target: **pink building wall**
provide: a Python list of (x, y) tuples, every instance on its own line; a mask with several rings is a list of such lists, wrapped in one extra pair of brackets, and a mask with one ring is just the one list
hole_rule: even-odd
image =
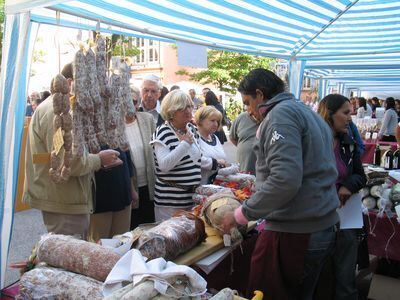
[(161, 61), (163, 80), (164, 85), (172, 85), (179, 82), (186, 81), (190, 81), (189, 76), (177, 75), (176, 72), (182, 69), (184, 69), (190, 73), (191, 73), (197, 70), (193, 68), (183, 67), (178, 65), (178, 61), (177, 50), (176, 46), (172, 44), (161, 43)]

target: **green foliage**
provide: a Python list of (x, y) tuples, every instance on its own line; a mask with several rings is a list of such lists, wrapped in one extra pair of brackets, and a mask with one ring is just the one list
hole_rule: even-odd
[(115, 45), (112, 51), (112, 55), (115, 56), (124, 56), (129, 57), (136, 56), (136, 55), (140, 54), (140, 50), (135, 47), (136, 48), (125, 48), (125, 52), (123, 49), (121, 45)]
[(193, 73), (189, 73), (185, 70), (180, 70), (175, 74), (180, 75), (189, 75), (191, 80), (199, 82), (203, 84), (214, 84), (219, 90), (231, 93), (235, 93), (242, 78), (251, 70), (255, 68), (264, 68), (269, 69), (272, 63), (275, 59), (244, 54), (219, 50), (210, 50), (208, 53), (208, 69)]
[(112, 36), (111, 45), (111, 52), (112, 56), (119, 56), (132, 57), (140, 54), (140, 50), (134, 46), (132, 44), (132, 38), (130, 38), (123, 36), (114, 35)]
[(33, 55), (33, 62), (39, 62), (44, 63), (46, 62), (45, 57), (47, 54), (47, 52), (45, 50), (41, 49), (37, 50), (34, 50)]
[(235, 100), (232, 98), (230, 98), (228, 102), (225, 104), (225, 108), (227, 116), (231, 121), (234, 121), (241, 112), (243, 112), (243, 106), (242, 102), (239, 102)]

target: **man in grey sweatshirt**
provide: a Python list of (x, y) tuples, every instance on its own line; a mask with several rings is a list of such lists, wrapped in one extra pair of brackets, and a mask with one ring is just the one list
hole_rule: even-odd
[(246, 223), (251, 220), (265, 219), (265, 230), (259, 235), (252, 259), (248, 290), (261, 290), (272, 299), (311, 299), (322, 267), (327, 257), (331, 252), (335, 243), (335, 225), (339, 220), (336, 210), (339, 204), (335, 184), (337, 177), (336, 165), (333, 150), (333, 138), (331, 130), (322, 118), (289, 93), (284, 93), (284, 82), (273, 73), (264, 69), (254, 69), (241, 82), (239, 88), (244, 104), (249, 107), (253, 115), (262, 120), (256, 136), (255, 151), (257, 155), (256, 172), (256, 192), (231, 215), (225, 218), (225, 227), (227, 231), (233, 226)]

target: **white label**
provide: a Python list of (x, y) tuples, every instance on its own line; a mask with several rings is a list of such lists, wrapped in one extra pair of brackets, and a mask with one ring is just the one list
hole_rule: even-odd
[(231, 245), (231, 236), (227, 234), (224, 234), (223, 236), (223, 240), (224, 244), (226, 247), (230, 247)]

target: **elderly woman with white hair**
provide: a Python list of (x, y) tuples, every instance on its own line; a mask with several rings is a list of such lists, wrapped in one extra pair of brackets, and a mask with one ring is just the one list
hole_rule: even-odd
[(196, 187), (200, 184), (201, 178), (201, 172), (202, 156), (199, 144), (199, 137), (196, 127), (190, 123), (192, 117), (193, 103), (188, 94), (180, 90), (174, 90), (166, 95), (161, 105), (161, 115), (166, 122), (157, 128), (152, 141), (154, 151), (156, 178), (154, 203), (155, 201), (155, 217), (156, 221), (162, 221), (171, 217), (179, 209), (190, 210), (193, 206), (192, 196)]

